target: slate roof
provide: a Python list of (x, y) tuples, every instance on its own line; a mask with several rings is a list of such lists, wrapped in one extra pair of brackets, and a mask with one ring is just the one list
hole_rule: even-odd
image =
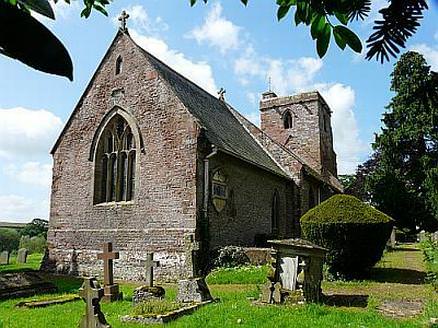
[(225, 102), (218, 99), (207, 92), (183, 76), (137, 45), (162, 78), (167, 81), (178, 97), (190, 112), (199, 122), (206, 131), (206, 136), (210, 142), (220, 150), (285, 178), (290, 179), (289, 175), (279, 167), (271, 157), (240, 123), (230, 110)]

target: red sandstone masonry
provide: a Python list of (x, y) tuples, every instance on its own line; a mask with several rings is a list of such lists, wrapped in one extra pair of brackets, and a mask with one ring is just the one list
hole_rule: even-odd
[[(170, 279), (185, 272), (183, 246), (183, 233), (196, 231), (196, 166), (198, 127), (193, 118), (152, 68), (145, 58), (126, 36), (122, 35), (115, 41), (105, 61), (96, 75), (93, 84), (79, 105), (69, 127), (62, 136), (54, 155), (50, 226), (48, 241), (50, 245), (50, 256), (61, 268), (69, 265), (72, 250), (78, 251), (78, 270), (80, 274), (99, 272), (101, 267), (95, 256), (104, 241), (113, 241), (115, 249), (122, 254), (115, 267), (116, 278), (136, 279), (144, 273), (140, 263), (147, 252), (156, 251), (156, 259), (163, 263), (157, 270), (157, 278)], [(138, 182), (134, 201), (109, 205), (93, 205), (93, 173), (94, 163), (88, 160), (91, 144), (97, 127), (106, 113), (114, 107), (114, 100), (111, 96), (112, 90), (124, 89), (124, 96), (116, 103), (131, 114), (138, 123), (145, 145), (144, 153), (137, 153), (137, 170)], [(119, 75), (115, 75), (115, 60), (120, 55), (123, 59), (123, 69)]]

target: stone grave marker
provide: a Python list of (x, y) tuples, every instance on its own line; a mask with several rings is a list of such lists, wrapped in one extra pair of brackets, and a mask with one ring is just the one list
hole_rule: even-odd
[(296, 291), (296, 286), (298, 271), (298, 257), (289, 257), (285, 256), (280, 259), (280, 271), (279, 275), (281, 284), (283, 288), (290, 291)]
[(0, 253), (0, 264), (5, 264), (5, 265), (9, 264), (9, 261), (10, 255), (8, 251), (4, 251)]
[(28, 250), (26, 248), (22, 248), (18, 250), (17, 257), (17, 263), (23, 264), (27, 262)]
[(213, 300), (206, 282), (199, 269), (199, 265), (197, 261), (200, 249), (200, 244), (193, 233), (184, 234), (185, 263), (187, 272), (186, 276), (188, 279), (179, 280), (178, 285), (177, 301), (184, 303), (199, 303)]
[(165, 290), (160, 286), (154, 286), (153, 272), (155, 268), (160, 266), (160, 261), (153, 261), (153, 253), (148, 253), (145, 263), (145, 273), (146, 285), (140, 286), (134, 290), (132, 300), (134, 305), (147, 300), (154, 299), (162, 299), (165, 294)]
[(146, 286), (153, 287), (153, 274), (154, 268), (161, 266), (159, 261), (154, 261), (153, 258), (154, 253), (148, 253), (147, 256), (145, 263), (146, 273), (145, 275), (146, 279)]
[(195, 239), (195, 234), (191, 233), (189, 233), (184, 235), (184, 244), (185, 254), (186, 258), (185, 265), (187, 269), (187, 278), (193, 278), (197, 276), (198, 274), (198, 266), (197, 259), (200, 248), (199, 242)]
[(79, 292), (80, 297), (83, 299), (86, 304), (86, 311), (84, 315), (83, 315), (79, 324), (79, 328), (110, 328), (110, 326), (107, 322), (104, 315), (101, 311), (99, 302), (104, 295), (104, 290), (100, 286), (98, 282), (95, 278), (85, 278), (82, 286)]
[(327, 249), (314, 244), (306, 240), (298, 239), (270, 240), (268, 242), (273, 248), (274, 259), (271, 263), (273, 274), (268, 274), (268, 282), (263, 288), (261, 298), (261, 302), (268, 303), (281, 303), (288, 300), (299, 303), (304, 301), (306, 302), (317, 303), (322, 300), (322, 289), (321, 289), (323, 262)]
[(116, 301), (122, 299), (122, 295), (119, 291), (119, 285), (114, 283), (113, 266), (113, 260), (119, 258), (119, 252), (112, 252), (112, 243), (108, 242), (103, 244), (103, 253), (98, 254), (97, 258), (103, 260), (104, 264), (104, 293), (103, 300), (111, 302)]

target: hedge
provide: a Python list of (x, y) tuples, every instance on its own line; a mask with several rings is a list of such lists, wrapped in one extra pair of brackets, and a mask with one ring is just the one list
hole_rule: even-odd
[(308, 211), (301, 219), (301, 226), (304, 238), (330, 250), (325, 258), (330, 273), (347, 279), (360, 277), (380, 260), (393, 226), (393, 221), (390, 217), (367, 204), (352, 196), (339, 194), (333, 196), (316, 207)]

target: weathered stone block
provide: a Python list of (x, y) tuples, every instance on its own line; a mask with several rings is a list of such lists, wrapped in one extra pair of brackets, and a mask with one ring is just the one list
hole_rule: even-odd
[(205, 278), (193, 278), (195, 279), (180, 280), (178, 283), (178, 290), (177, 301), (184, 303), (198, 303), (207, 301), (212, 299), (209, 289), (204, 279)]

